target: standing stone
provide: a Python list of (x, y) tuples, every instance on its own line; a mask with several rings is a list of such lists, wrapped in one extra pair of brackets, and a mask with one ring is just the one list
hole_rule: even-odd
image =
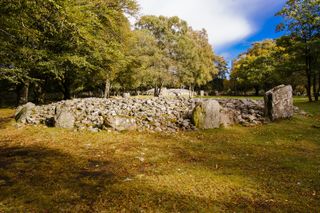
[(293, 101), (292, 88), (290, 85), (286, 86), (284, 85), (280, 85), (267, 92), (266, 93), (264, 98), (265, 102), (265, 116), (269, 118), (269, 119), (273, 121), (279, 119), (292, 117), (294, 112)]
[(61, 108), (60, 108), (58, 113), (57, 114), (56, 119), (54, 123), (55, 123), (55, 127), (61, 128), (70, 129), (74, 128), (75, 120), (75, 118), (72, 112), (71, 112), (65, 107)]
[(196, 103), (196, 106), (193, 111), (192, 116), (192, 121), (195, 126), (200, 129), (210, 129), (219, 128), (220, 126), (220, 113), (221, 107), (219, 103), (215, 100), (207, 100)]
[(31, 114), (33, 109), (35, 108), (35, 104), (34, 104), (30, 102), (22, 106), (19, 106), (16, 111), (15, 115), (15, 119), (17, 122), (26, 124), (27, 123), (27, 119), (30, 115)]
[(202, 89), (200, 92), (200, 96), (202, 97), (205, 96), (205, 93)]

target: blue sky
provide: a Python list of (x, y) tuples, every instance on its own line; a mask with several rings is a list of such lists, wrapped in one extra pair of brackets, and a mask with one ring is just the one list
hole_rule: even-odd
[(209, 41), (217, 54), (224, 56), (229, 62), (250, 47), (252, 42), (259, 41), (268, 38), (276, 38), (283, 34), (275, 32), (275, 27), (282, 19), (273, 15), (282, 8), (286, 0), (160, 0), (137, 0), (141, 8), (141, 15), (154, 15), (177, 16), (187, 21), (194, 29), (199, 30), (203, 28), (207, 30), (209, 37)]
[(266, 39), (272, 39), (277, 38), (285, 34), (282, 32), (276, 32), (276, 26), (283, 20), (281, 19), (283, 18), (274, 16), (274, 13), (270, 13), (270, 16), (256, 22), (257, 28), (257, 32), (253, 33), (246, 38), (231, 44), (228, 44), (224, 46), (222, 46), (216, 49), (216, 52), (221, 55), (225, 57), (228, 61), (230, 61), (235, 58), (240, 54), (244, 52), (249, 48), (250, 48), (252, 43)]

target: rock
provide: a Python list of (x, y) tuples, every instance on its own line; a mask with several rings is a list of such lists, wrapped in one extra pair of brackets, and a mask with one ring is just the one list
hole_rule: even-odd
[(220, 126), (220, 113), (221, 107), (219, 103), (215, 100), (212, 100), (208, 99), (210, 100), (205, 100), (197, 103), (195, 109), (193, 110), (192, 117), (192, 121), (195, 126), (196, 127), (200, 129), (210, 129), (219, 128)]
[(135, 119), (121, 116), (109, 116), (104, 119), (104, 126), (108, 128), (111, 128), (117, 131), (134, 130), (138, 129), (137, 128), (136, 121)]
[[(189, 97), (190, 95), (190, 91), (185, 89), (172, 89), (162, 88), (161, 91), (160, 96), (163, 97)], [(153, 89), (146, 91), (145, 94), (148, 95), (154, 95), (154, 89)]]
[(100, 130), (98, 128), (94, 128), (92, 127), (88, 129), (90, 132), (94, 133), (98, 133)]
[(226, 108), (222, 108), (224, 109), (221, 109), (220, 114), (220, 124), (225, 127), (226, 127), (239, 123), (239, 120), (236, 112), (235, 111), (235, 110), (228, 108), (230, 109)]
[(205, 93), (202, 89), (200, 92), (200, 96), (202, 97), (205, 96)]
[(30, 102), (22, 106), (19, 106), (16, 111), (15, 115), (15, 119), (17, 122), (26, 124), (28, 119), (29, 118), (31, 114), (33, 109), (36, 107), (33, 103)]
[(272, 121), (285, 118), (289, 118), (293, 116), (294, 111), (293, 102), (292, 88), (290, 85), (286, 86), (284, 85), (280, 85), (267, 92), (266, 93), (264, 98), (265, 102), (265, 116), (272, 120)]
[[(108, 123), (109, 129), (105, 127), (105, 117), (116, 117), (116, 121), (120, 117), (126, 119), (135, 119), (136, 128), (142, 131), (160, 131), (158, 130), (166, 131), (195, 130), (196, 128), (191, 122), (194, 112), (195, 107), (199, 105), (199, 102), (216, 101), (211, 99), (193, 99), (174, 96), (174, 98), (166, 97), (143, 99), (145, 98), (117, 98), (105, 99), (95, 98), (75, 99), (67, 101), (62, 101), (46, 105), (33, 107), (27, 114), (24, 119), (26, 123), (35, 125), (40, 124), (45, 124), (48, 126), (56, 126), (56, 121), (59, 116), (65, 117), (62, 112), (65, 110), (72, 113), (66, 117), (74, 117), (74, 129), (94, 131), (104, 129), (109, 130), (117, 128), (117, 124), (114, 128)], [(265, 124), (263, 105), (263, 101), (228, 99), (218, 99), (220, 106), (220, 124), (215, 124), (215, 129), (221, 125), (227, 126), (239, 123), (246, 126), (260, 122)], [(17, 112), (18, 114), (24, 106), (21, 106)]]
[(130, 93), (123, 93), (123, 98), (130, 98), (131, 97)]
[(59, 107), (58, 113), (55, 119), (55, 127), (60, 128), (70, 129), (74, 128), (75, 120), (75, 118), (72, 112), (66, 107), (61, 107), (60, 109)]

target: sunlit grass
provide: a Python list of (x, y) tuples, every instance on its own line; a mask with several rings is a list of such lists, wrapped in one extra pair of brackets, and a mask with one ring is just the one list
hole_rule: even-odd
[(13, 110), (7, 109), (0, 109), (0, 212), (59, 212), (63, 211), (80, 212), (254, 212), (317, 212), (320, 208), (320, 130), (315, 127), (320, 126), (319, 113), (319, 104), (296, 101), (297, 105), (316, 116), (311, 117), (297, 116), (289, 120), (279, 121), (268, 125), (246, 128), (237, 126), (232, 128), (171, 134), (127, 132), (123, 133), (111, 133), (105, 132), (95, 133), (40, 127), (17, 128), (12, 118)]

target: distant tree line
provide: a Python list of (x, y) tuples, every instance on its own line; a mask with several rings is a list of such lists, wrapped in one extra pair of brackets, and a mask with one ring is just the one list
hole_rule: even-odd
[[(254, 89), (257, 96), (260, 90), (267, 90), (281, 83), (292, 84), (296, 90), (306, 91), (310, 101), (318, 100), (320, 76), (319, 65), (320, 37), (319, 0), (288, 0), (286, 5), (277, 15), (284, 17), (284, 22), (278, 26), (278, 30), (285, 31), (287, 35), (275, 40), (267, 40), (255, 43), (248, 51), (240, 55), (233, 63), (230, 76), (228, 74), (228, 67), (225, 59), (215, 54), (204, 29), (199, 31), (192, 29), (186, 22), (177, 17), (151, 16), (137, 17), (139, 9), (135, 0), (3, 0), (0, 3), (0, 102), (3, 93), (14, 92), (17, 98), (16, 103), (21, 104), (26, 103), (31, 94), (35, 103), (44, 103), (48, 94), (56, 93), (61, 94), (61, 99), (69, 99), (84, 93), (106, 97), (110, 96), (112, 92), (141, 91), (153, 88), (155, 96), (159, 96), (163, 87), (198, 89), (210, 91), (224, 91), (233, 94), (243, 94)], [(128, 17), (136, 17), (135, 25), (131, 26)]]
[(284, 8), (276, 14), (283, 17), (283, 22), (277, 28), (278, 31), (284, 31), (286, 35), (274, 40), (269, 39), (259, 42), (254, 43), (248, 51), (240, 55), (233, 63), (229, 85), (234, 92), (242, 92), (254, 89), (257, 96), (260, 90), (267, 90), (281, 83), (291, 84), (295, 90), (301, 93), (305, 91), (310, 101), (318, 101), (320, 89), (320, 0), (288, 0)]
[(205, 30), (198, 31), (194, 30), (184, 21), (177, 17), (151, 16), (140, 17), (132, 29), (128, 17), (136, 16), (139, 8), (135, 0), (79, 0), (75, 1), (61, 0), (1, 0), (0, 5), (0, 86), (1, 91), (15, 91), (17, 95), (17, 102), (21, 104), (27, 102), (30, 93), (32, 93), (37, 103), (43, 103), (47, 93), (58, 92), (63, 95), (63, 99), (69, 99), (75, 95), (85, 92), (98, 93), (108, 98), (111, 91), (123, 91), (140, 90), (155, 88), (155, 96), (159, 95), (162, 87), (182, 87), (192, 89), (206, 84), (216, 78), (219, 72), (219, 67), (215, 64), (223, 63), (224, 59), (214, 54), (212, 46), (208, 43), (208, 36)]

